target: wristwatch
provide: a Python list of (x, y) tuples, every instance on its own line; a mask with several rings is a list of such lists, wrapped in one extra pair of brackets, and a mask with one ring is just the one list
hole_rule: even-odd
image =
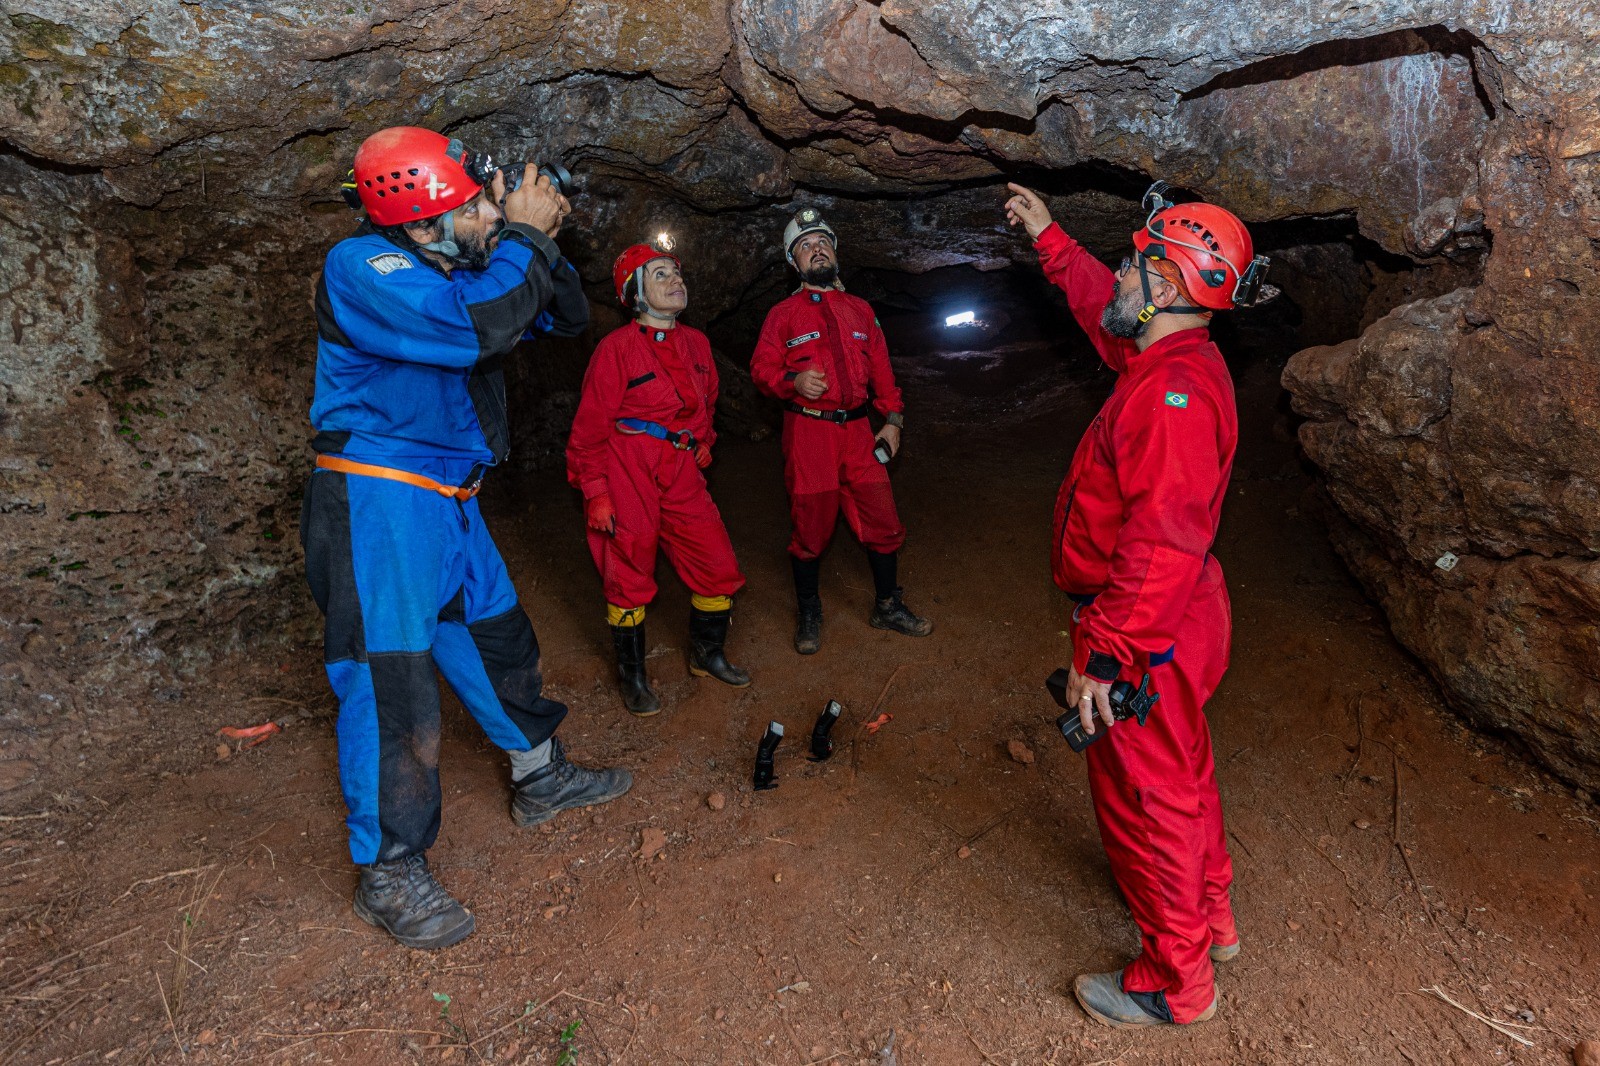
[(885, 417), (886, 424), (899, 428), (903, 428), (904, 424), (904, 418), (902, 413), (898, 412), (890, 412)]

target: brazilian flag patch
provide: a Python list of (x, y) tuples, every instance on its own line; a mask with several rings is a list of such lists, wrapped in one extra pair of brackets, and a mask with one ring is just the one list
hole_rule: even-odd
[(1172, 392), (1165, 393), (1165, 401), (1166, 405), (1180, 408), (1187, 408), (1189, 400), (1188, 394)]

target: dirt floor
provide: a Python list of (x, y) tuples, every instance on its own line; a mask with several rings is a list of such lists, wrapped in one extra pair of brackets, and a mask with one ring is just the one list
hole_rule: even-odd
[[(1229, 577), (1236, 628), (1232, 668), (1209, 709), (1233, 854), (1243, 955), (1220, 969), (1217, 1019), (1182, 1031), (1127, 1035), (1091, 1024), (1069, 996), (1075, 973), (1117, 968), (1137, 950), (1137, 934), (1109, 877), (1092, 818), (1082, 762), (1056, 734), (1043, 678), (1068, 658), (1064, 600), (1049, 583), (1047, 547), (1054, 487), (1109, 378), (1063, 372), (949, 397), (934, 372), (903, 366), (917, 413), (893, 473), (911, 536), (902, 567), (909, 602), (939, 626), (920, 642), (868, 629), (868, 570), (846, 532), (826, 557), (824, 650), (805, 660), (792, 653), (785, 508), (776, 443), (725, 445), (712, 480), (748, 577), (730, 651), (757, 679), (742, 693), (688, 677), (683, 660), (687, 592), (668, 574), (650, 621), (653, 673), (668, 712), (632, 721), (614, 695), (598, 582), (584, 550), (579, 502), (557, 476), (487, 490), (491, 522), (540, 635), (551, 692), (574, 707), (562, 735), (576, 760), (630, 766), (638, 783), (623, 800), (524, 832), (510, 824), (505, 762), (454, 704), (446, 705), (443, 834), (431, 856), (442, 882), (476, 911), (477, 935), (443, 954), (409, 953), (353, 916), (330, 711), (316, 646), (185, 689), (181, 704), (144, 708), (140, 729), (91, 745), (79, 776), (53, 784), (46, 804), (0, 821), (0, 1062), (735, 1064), (1567, 1063), (1575, 1039), (1600, 1035), (1600, 813), (1501, 746), (1463, 731), (1299, 509), (1308, 482), (1287, 432), (1272, 364), (1240, 371), (1243, 440), (1217, 552)], [(776, 791), (751, 792), (755, 742), (770, 719), (787, 724)], [(846, 706), (832, 761), (806, 763), (803, 739), (829, 697)], [(221, 759), (214, 729), (274, 718), (288, 723), (281, 736)], [(1424, 990), (1433, 988), (1521, 1036), (1527, 1045)], [(972, 357), (972, 382), (1013, 372)], [(876, 707), (894, 715), (875, 735), (860, 728)]]

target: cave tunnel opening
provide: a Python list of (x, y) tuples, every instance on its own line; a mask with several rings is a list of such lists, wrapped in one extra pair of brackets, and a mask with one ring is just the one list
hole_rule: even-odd
[[(9, 12), (0, 34), (24, 59), (0, 65), (0, 553), (0, 951), (11, 966), (0, 1058), (391, 1061), (435, 1054), (458, 1061), (1099, 1062), (1149, 1053), (1191, 1063), (1502, 1059), (1592, 1030), (1599, 679), (1592, 654), (1600, 515), (1591, 454), (1600, 396), (1586, 335), (1600, 278), (1591, 28), (1578, 8), (1528, 8), (1532, 37), (1483, 4), (1410, 29), (1371, 5), (1238, 10), (1227, 35), (1101, 37), (1117, 11), (1097, 4), (1016, 25), (1015, 4), (957, 1), (445, 4), (325, 5), (159, 5), (133, 19), (112, 4), (20, 2), (80, 25)], [(398, 122), (428, 124), (503, 155), (556, 154), (583, 183), (559, 246), (583, 279), (593, 323), (581, 337), (526, 343), (504, 358), (512, 451), (476, 502), (538, 635), (539, 666), (517, 678), (570, 708), (560, 734), (576, 762), (630, 768), (635, 788), (613, 802), (517, 831), (506, 818), (506, 759), (445, 687), (443, 725), (414, 748), (441, 765), (442, 834), (428, 855), (443, 884), (479, 913), (478, 936), (422, 963), (352, 920), (336, 704), (296, 532), (308, 473), (317, 266), (354, 223), (336, 190), (363, 135)], [(1063, 227), (1108, 266), (1126, 254), (1145, 185), (1158, 176), (1246, 217), (1280, 296), (1213, 324), (1236, 389), (1241, 438), (1218, 539), (1234, 633), (1228, 672), (1206, 704), (1246, 954), (1215, 969), (1225, 1020), (1156, 1047), (1107, 1040), (1069, 1004), (1072, 973), (1121, 966), (1141, 945), (1108, 871), (1083, 761), (1064, 744), (1043, 679), (1071, 657), (1071, 605), (1051, 581), (1052, 522), (1067, 461), (1115, 383), (1001, 209), (1007, 177), (1042, 190)], [(691, 325), (707, 333), (722, 382), (709, 484), (742, 569), (727, 651), (756, 681), (736, 690), (692, 673), (691, 591), (663, 557), (640, 651), (667, 713), (635, 720), (619, 704), (616, 650), (580, 495), (566, 480), (564, 448), (595, 344), (629, 320), (611, 288), (611, 261), (625, 245), (664, 237), (685, 260)], [(748, 358), (767, 311), (797, 286), (778, 242), (800, 206), (817, 206), (839, 233), (843, 283), (877, 313), (908, 408), (904, 450), (888, 467), (908, 536), (897, 573), (908, 604), (937, 627), (922, 640), (875, 629), (872, 566), (843, 522), (821, 561), (822, 651), (798, 656), (779, 405), (751, 385)], [(770, 721), (787, 725), (774, 792), (751, 787), (753, 747)], [(806, 761), (806, 731), (829, 699), (845, 706), (831, 761)], [(1432, 985), (1517, 1030), (1487, 1030), (1435, 1000), (1393, 994)]]

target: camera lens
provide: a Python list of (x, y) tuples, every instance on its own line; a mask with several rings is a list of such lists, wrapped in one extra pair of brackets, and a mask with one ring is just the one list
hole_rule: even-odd
[(538, 173), (548, 178), (557, 192), (564, 196), (570, 196), (574, 190), (573, 178), (569, 171), (559, 163), (550, 163), (539, 167)]

